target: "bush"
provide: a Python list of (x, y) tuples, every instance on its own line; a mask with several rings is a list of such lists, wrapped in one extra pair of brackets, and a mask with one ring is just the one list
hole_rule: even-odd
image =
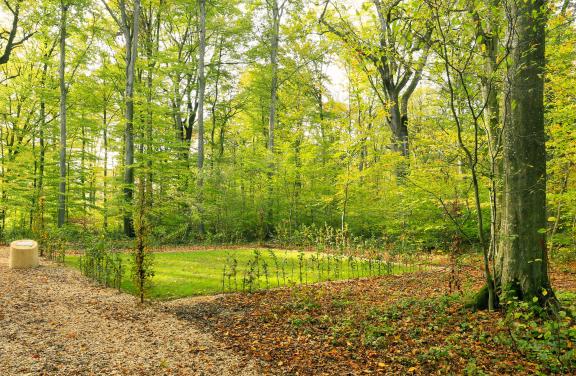
[(88, 240), (84, 253), (80, 258), (80, 269), (83, 274), (92, 280), (106, 287), (112, 287), (120, 290), (124, 270), (119, 251), (114, 251), (111, 243), (105, 237), (99, 237)]

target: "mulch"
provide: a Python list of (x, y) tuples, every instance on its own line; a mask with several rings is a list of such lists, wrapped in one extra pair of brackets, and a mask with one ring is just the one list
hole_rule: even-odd
[(23, 375), (257, 375), (261, 373), (258, 365), (241, 357), (209, 333), (202, 323), (193, 324), (178, 319), (159, 303), (139, 307), (132, 296), (112, 290), (95, 286), (74, 270), (43, 261), (38, 269), (11, 271), (7, 266), (6, 249), (0, 251), (0, 376)]

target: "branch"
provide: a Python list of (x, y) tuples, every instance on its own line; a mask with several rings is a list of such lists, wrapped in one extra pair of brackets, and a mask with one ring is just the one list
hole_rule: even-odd
[(20, 6), (21, 0), (17, 0), (15, 8), (11, 7), (7, 0), (3, 0), (5, 4), (13, 15), (13, 19), (11, 28), (8, 36), (6, 45), (3, 53), (0, 57), (0, 65), (5, 64), (8, 62), (11, 53), (14, 48), (19, 45), (32, 36), (32, 34), (27, 35), (23, 39), (18, 42), (14, 42), (17, 33), (19, 18)]

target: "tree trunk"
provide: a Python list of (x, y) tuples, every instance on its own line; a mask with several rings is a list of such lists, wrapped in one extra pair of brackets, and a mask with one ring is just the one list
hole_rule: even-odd
[(268, 147), (269, 151), (273, 153), (274, 147), (274, 131), (276, 119), (277, 96), (278, 76), (278, 59), (279, 37), (280, 13), (278, 2), (277, 0), (272, 0), (272, 21), (270, 63), (271, 61), (271, 92), (269, 114), (269, 124)]
[(534, 1), (515, 1), (511, 8), (511, 19), (516, 22), (512, 37), (511, 66), (509, 73), (509, 99), (503, 143), (504, 184), (501, 241), (497, 262), (496, 281), (503, 294), (512, 293), (525, 301), (537, 296), (542, 304), (552, 294), (547, 270), (546, 229), (546, 161), (543, 94), (544, 82), (546, 5), (544, 0)]
[(206, 84), (205, 77), (205, 63), (206, 41), (206, 0), (198, 0), (200, 16), (199, 25), (199, 47), (198, 70), (198, 80), (199, 84), (198, 91), (198, 155), (197, 163), (198, 171), (198, 204), (200, 220), (199, 229), (200, 234), (204, 234), (203, 207), (203, 177), (204, 155), (204, 108), (205, 88)]
[(66, 22), (68, 7), (62, 0), (61, 3), (60, 36), (60, 59), (59, 70), (60, 92), (60, 143), (59, 166), (60, 173), (59, 188), (58, 224), (58, 228), (64, 225), (66, 217), (66, 177), (67, 173), (66, 152), (67, 135), (66, 122), (66, 110), (67, 90), (65, 78), (66, 58)]
[(107, 193), (108, 189), (107, 185), (108, 175), (108, 135), (107, 128), (108, 124), (107, 107), (107, 100), (105, 99), (103, 103), (103, 146), (104, 150), (103, 173), (103, 229), (106, 233), (108, 229), (108, 195)]
[(409, 155), (408, 142), (408, 132), (407, 123), (408, 119), (407, 112), (404, 114), (401, 113), (400, 106), (398, 100), (398, 95), (391, 96), (392, 106), (390, 109), (390, 126), (392, 131), (393, 143), (395, 151), (399, 152), (403, 157), (407, 157)]
[(205, 0), (198, 0), (200, 16), (199, 23), (199, 47), (198, 70), (198, 81), (199, 85), (198, 90), (198, 138), (197, 142), (198, 154), (197, 166), (199, 170), (202, 170), (204, 163), (204, 108), (205, 86), (205, 61), (206, 39), (206, 27), (205, 23), (206, 19)]
[(269, 0), (268, 3), (271, 8), (272, 13), (270, 62), (271, 68), (271, 84), (268, 126), (268, 148), (270, 159), (268, 177), (268, 200), (266, 214), (266, 235), (271, 236), (273, 229), (273, 218), (274, 214), (273, 207), (273, 189), (274, 163), (275, 131), (277, 104), (278, 78), (278, 60), (279, 38), (279, 29), (280, 25), (281, 11), (277, 0)]
[[(125, 211), (124, 216), (124, 232), (127, 237), (135, 237), (134, 225), (132, 215), (132, 207), (134, 192), (134, 134), (133, 130), (134, 108), (134, 82), (135, 76), (134, 74), (137, 54), (140, 7), (140, 0), (134, 0), (134, 9), (131, 39), (126, 39), (126, 56), (127, 56), (125, 97), (126, 105), (125, 119), (126, 123), (125, 132), (125, 159), (124, 188)], [(130, 35), (130, 33), (125, 33), (125, 35)], [(128, 24), (124, 27), (128, 28)]]

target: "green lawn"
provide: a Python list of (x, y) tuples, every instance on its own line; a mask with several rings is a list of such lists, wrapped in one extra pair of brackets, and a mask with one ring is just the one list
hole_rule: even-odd
[[(153, 263), (154, 275), (149, 297), (156, 299), (171, 299), (199, 295), (207, 295), (221, 293), (224, 287), (225, 292), (248, 291), (297, 284), (315, 283), (320, 281), (348, 279), (402, 272), (402, 267), (372, 260), (330, 256), (326, 254), (308, 252), (286, 251), (277, 251), (245, 249), (246, 250), (211, 250), (171, 253), (157, 253), (153, 255)], [(130, 275), (130, 254), (123, 254), (122, 258), (125, 271), (122, 282), (122, 289), (131, 293), (135, 291)], [(78, 267), (79, 263), (79, 256), (67, 256), (67, 264)], [(237, 263), (235, 274), (233, 263)]]

